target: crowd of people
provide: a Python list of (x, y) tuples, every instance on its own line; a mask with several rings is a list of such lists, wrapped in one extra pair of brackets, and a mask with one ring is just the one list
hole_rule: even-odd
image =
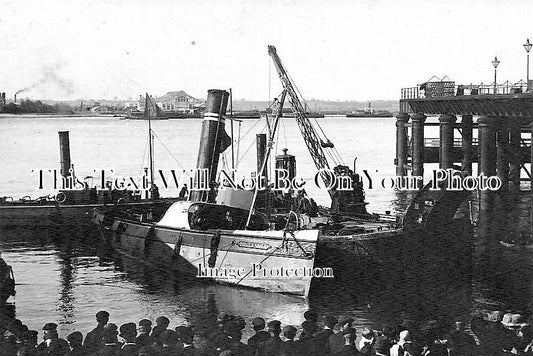
[(118, 326), (110, 321), (110, 314), (100, 310), (96, 315), (97, 326), (84, 336), (78, 331), (70, 333), (65, 340), (59, 338), (56, 323), (46, 323), (43, 327), (42, 343), (38, 339), (38, 332), (27, 328), (19, 319), (1, 320), (0, 331), (3, 336), (0, 342), (0, 356), (205, 356), (359, 356), (419, 356), (504, 355), (508, 354), (523, 355), (533, 355), (533, 334), (529, 324), (521, 314), (494, 312), (484, 317), (475, 315), (470, 322), (471, 333), (465, 330), (465, 321), (458, 318), (448, 326), (433, 320), (423, 323), (405, 319), (400, 325), (373, 330), (369, 328), (357, 330), (351, 317), (336, 318), (330, 314), (321, 318), (313, 310), (304, 312), (304, 320), (298, 328), (292, 325), (283, 326), (279, 320), (271, 320), (267, 324), (263, 318), (257, 317), (250, 321), (255, 334), (243, 342), (243, 333), (247, 323), (243, 318), (225, 313), (220, 313), (211, 332), (198, 336), (190, 326), (178, 326), (173, 330), (169, 328), (170, 320), (164, 316), (158, 317), (153, 325), (152, 320), (142, 319), (136, 324), (132, 322)]

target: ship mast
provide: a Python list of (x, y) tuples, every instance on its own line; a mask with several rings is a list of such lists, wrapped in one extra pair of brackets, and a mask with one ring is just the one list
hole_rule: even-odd
[(149, 129), (149, 173), (150, 183), (149, 196), (153, 201), (154, 195), (153, 197), (154, 181), (154, 172), (153, 151), (153, 134), (151, 126), (151, 118), (154, 113), (152, 113), (153, 107), (151, 104), (151, 100), (146, 92), (145, 112), (147, 116)]

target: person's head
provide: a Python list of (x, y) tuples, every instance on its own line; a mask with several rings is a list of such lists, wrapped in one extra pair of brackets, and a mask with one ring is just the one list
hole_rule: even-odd
[(356, 338), (356, 334), (354, 333), (349, 332), (345, 332), (343, 336), (344, 337), (344, 341), (345, 345), (354, 345)]
[(297, 330), (294, 326), (288, 325), (290, 326), (285, 326), (283, 329), (283, 336), (289, 340), (293, 340), (295, 338)]
[(266, 325), (265, 321), (264, 319), (260, 317), (257, 317), (252, 320), (252, 324), (254, 331), (259, 331), (264, 329)]
[(348, 318), (343, 318), (339, 323), (339, 324), (341, 327), (341, 331), (345, 330), (350, 327), (352, 327), (352, 322), (353, 324), (354, 319), (350, 317), (346, 317)]
[(325, 317), (325, 324), (328, 328), (333, 329), (337, 323), (338, 321), (334, 316), (330, 315), (329, 315)]
[(108, 324), (104, 326), (102, 334), (102, 340), (106, 343), (113, 343), (118, 341), (117, 337), (118, 333), (118, 329), (116, 325), (112, 323), (108, 323)]
[(277, 320), (272, 320), (274, 321), (271, 321), (267, 324), (269, 333), (270, 333), (273, 335), (278, 336), (281, 332), (281, 322)]
[(82, 346), (83, 336), (81, 332), (77, 331), (71, 333), (67, 336), (67, 340), (71, 348), (77, 348)]
[(136, 323), (125, 323), (120, 326), (119, 331), (119, 336), (125, 340), (126, 342), (130, 342), (134, 341), (136, 336), (137, 336), (137, 328), (135, 324)]
[(374, 336), (374, 335), (373, 331), (368, 328), (364, 328), (362, 332), (362, 336), (367, 339), (369, 340), (373, 338)]
[(179, 341), (178, 335), (175, 331), (171, 330), (163, 330), (160, 335), (160, 339), (163, 345), (163, 346), (172, 347), (177, 345)]
[(139, 321), (139, 332), (144, 333), (150, 333), (152, 329), (152, 323), (150, 320), (146, 319), (143, 319)]
[(98, 324), (103, 325), (107, 324), (109, 322), (109, 318), (110, 314), (106, 311), (100, 311), (96, 313), (96, 320)]
[(306, 321), (302, 322), (301, 326), (303, 330), (303, 334), (311, 336), (317, 331), (317, 328), (316, 323), (310, 320), (304, 320)]
[(43, 328), (43, 340), (52, 339), (58, 338), (57, 328), (57, 324), (53, 323), (46, 323)]
[(38, 341), (38, 332), (34, 330), (29, 330), (24, 333), (24, 344), (29, 345), (37, 345)]
[(169, 325), (170, 324), (170, 320), (168, 318), (164, 316), (159, 316), (161, 317), (156, 318), (156, 326), (161, 327), (166, 329)]
[(313, 322), (316, 323), (318, 319), (318, 313), (312, 310), (306, 310), (308, 311), (304, 312), (304, 316), (303, 314), (305, 320), (308, 320)]

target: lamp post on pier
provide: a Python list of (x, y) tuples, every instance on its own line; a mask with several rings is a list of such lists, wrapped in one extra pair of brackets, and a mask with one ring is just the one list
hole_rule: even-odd
[(526, 50), (527, 56), (527, 66), (526, 87), (526, 91), (528, 91), (529, 85), (529, 53), (533, 45), (530, 43), (529, 38), (528, 38), (525, 44), (523, 44), (524, 49)]
[(491, 62), (494, 67), (494, 95), (496, 95), (496, 89), (497, 83), (496, 85), (497, 75), (497, 68), (500, 63), (496, 56), (492, 62)]

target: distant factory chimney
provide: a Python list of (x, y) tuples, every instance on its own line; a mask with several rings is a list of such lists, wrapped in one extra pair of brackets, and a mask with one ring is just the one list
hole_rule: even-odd
[(16, 105), (17, 99), (17, 94), (14, 94), (14, 102)]

